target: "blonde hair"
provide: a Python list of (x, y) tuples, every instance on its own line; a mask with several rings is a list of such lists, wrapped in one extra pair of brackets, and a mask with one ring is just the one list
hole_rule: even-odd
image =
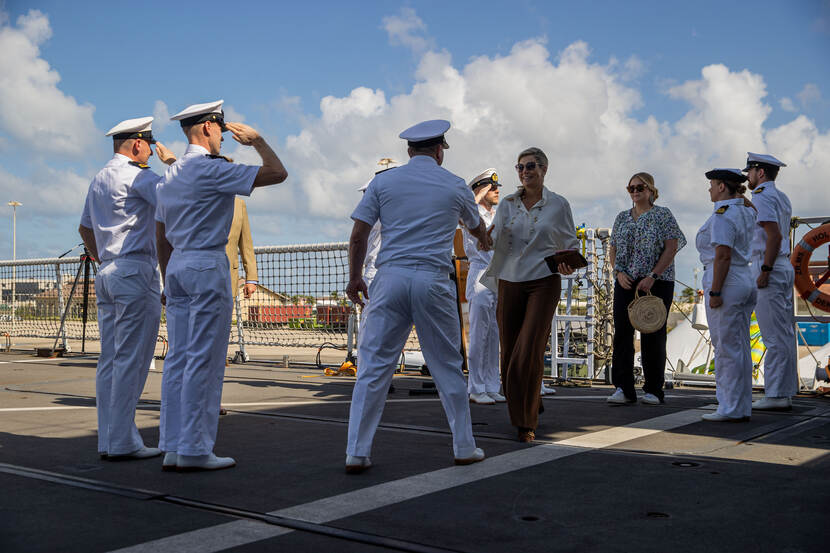
[(649, 201), (652, 206), (659, 196), (659, 192), (654, 183), (654, 177), (650, 174), (646, 172), (638, 172), (631, 177), (628, 184), (631, 185), (631, 182), (635, 179), (641, 180), (650, 191), (651, 195)]
[(539, 148), (535, 147), (531, 147), (524, 150), (518, 155), (517, 162), (521, 160), (524, 157), (529, 156), (533, 156), (537, 163), (546, 167), (548, 166), (548, 159), (544, 152)]

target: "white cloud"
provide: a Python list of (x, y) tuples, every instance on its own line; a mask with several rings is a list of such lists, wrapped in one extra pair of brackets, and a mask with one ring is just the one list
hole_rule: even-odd
[(0, 29), (0, 76), (0, 130), (12, 138), (29, 152), (37, 154), (58, 154), (72, 156), (83, 154), (100, 136), (93, 119), (94, 106), (89, 105), (79, 105), (75, 99), (67, 95), (58, 88), (60, 77), (40, 55), (39, 46), (51, 37), (51, 30), (47, 16), (37, 10), (31, 10), (18, 18), (16, 27), (4, 23)]
[(153, 111), (154, 120), (153, 121), (152, 127), (156, 134), (160, 134), (169, 123), (170, 121), (170, 115), (168, 107), (164, 101), (160, 100), (156, 100)]
[(224, 116), (225, 120), (229, 122), (245, 122), (246, 118), (243, 114), (234, 109), (234, 107), (223, 103)]
[(800, 102), (803, 108), (807, 108), (812, 104), (820, 102), (822, 99), (821, 93), (817, 85), (813, 83), (807, 83), (801, 91), (796, 95)]
[(791, 98), (788, 97), (784, 97), (779, 100), (779, 104), (781, 108), (785, 111), (789, 112), (793, 112), (798, 111), (794, 104)]
[[(644, 106), (637, 86), (622, 79), (618, 65), (593, 62), (588, 44), (577, 41), (553, 57), (541, 39), (516, 43), (508, 55), (476, 58), (456, 67), (447, 52), (426, 52), (420, 59), (412, 89), (389, 98), (384, 91), (359, 86), (343, 97), (328, 96), (321, 101), (319, 118), (306, 114), (303, 131), (285, 138), (285, 144), (272, 143), (289, 170), (289, 180), (251, 201), (252, 211), (290, 216), (300, 213), (320, 222), (345, 222), (331, 227), (336, 239), (347, 237), (348, 217), (360, 197), (356, 189), (372, 175), (381, 156), (406, 161), (405, 143), (396, 137), (401, 130), (423, 119), (446, 118), (452, 122), (445, 167), (466, 179), (492, 165), (502, 174), (506, 194), (515, 190), (516, 179), (512, 169), (517, 152), (532, 144), (545, 150), (551, 160), (546, 185), (571, 200), (576, 222), (610, 227), (617, 212), (630, 203), (623, 187), (634, 172), (647, 171), (654, 175), (661, 193), (660, 203), (673, 209), (690, 243), (678, 261), (687, 271), (697, 262), (692, 239), (711, 209), (703, 173), (714, 166), (741, 167), (747, 150), (772, 152), (791, 165), (780, 175), (785, 191), (809, 185), (814, 175), (830, 170), (830, 134), (821, 132), (804, 116), (773, 130), (764, 126), (771, 110), (763, 77), (746, 71), (733, 71), (719, 64), (704, 67), (698, 79), (672, 85), (665, 93), (689, 107), (678, 121), (660, 121), (653, 117), (635, 118), (633, 113)], [(812, 197), (791, 193), (795, 214), (810, 215), (820, 206), (830, 204), (830, 189), (816, 187)], [(259, 163), (254, 151), (240, 147), (231, 156), (250, 163)]]
[(25, 178), (0, 170), (0, 197), (21, 201), (29, 212), (42, 216), (56, 216), (65, 215), (69, 213), (76, 214), (79, 220), (90, 181), (92, 175), (83, 176), (70, 169), (55, 169), (41, 164)]
[(402, 45), (408, 48), (415, 54), (420, 54), (428, 50), (434, 46), (433, 40), (426, 34), (427, 30), (425, 23), (417, 15), (414, 9), (407, 7), (402, 7), (399, 15), (386, 16), (382, 20), (382, 27), (387, 32), (391, 45)]

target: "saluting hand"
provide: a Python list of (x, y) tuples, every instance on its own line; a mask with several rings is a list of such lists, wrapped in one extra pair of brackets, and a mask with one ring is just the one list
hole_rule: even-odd
[(167, 165), (173, 164), (176, 160), (176, 156), (160, 142), (157, 141), (155, 145), (155, 152), (161, 162)]
[(242, 123), (237, 123), (232, 122), (224, 124), (231, 133), (234, 139), (241, 144), (246, 145), (252, 145), (254, 141), (260, 138), (260, 134), (256, 130), (249, 126)]

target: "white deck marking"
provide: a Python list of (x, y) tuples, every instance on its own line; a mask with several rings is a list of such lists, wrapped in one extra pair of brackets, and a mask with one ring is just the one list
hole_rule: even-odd
[[(6, 361), (0, 361), (0, 364), (30, 363), (34, 363), (60, 360), (64, 361), (70, 359), (70, 358), (64, 358), (60, 357), (48, 358), (42, 357), (44, 358), (29, 359), (25, 359)], [(87, 357), (80, 357), (78, 358), (71, 358), (72, 359), (90, 359)]]
[(49, 407), (38, 407), (16, 408), (0, 408), (0, 412), (16, 412), (39, 411), (73, 410), (94, 409), (97, 407), (93, 406), (51, 406)]
[[(583, 435), (558, 442), (509, 452), (470, 466), (455, 466), (415, 475), (275, 511), (268, 514), (322, 524), (470, 483), (545, 463), (580, 453), (613, 446), (631, 439), (674, 429), (700, 420), (700, 411), (691, 409)], [(174, 550), (178, 553), (212, 553), (289, 533), (294, 530), (263, 523), (248, 521), (235, 521), (118, 549), (115, 553), (151, 553)]]

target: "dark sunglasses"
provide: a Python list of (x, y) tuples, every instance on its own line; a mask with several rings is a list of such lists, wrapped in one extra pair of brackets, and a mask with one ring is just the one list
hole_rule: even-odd
[(642, 184), (637, 184), (639, 185), (628, 185), (627, 188), (628, 192), (631, 193), (637, 192), (641, 192), (645, 190), (646, 186)]
[(537, 166), (542, 167), (544, 166), (535, 162), (528, 162), (527, 164), (523, 164), (519, 163), (515, 165), (515, 169), (520, 173), (524, 170), (533, 171)]

